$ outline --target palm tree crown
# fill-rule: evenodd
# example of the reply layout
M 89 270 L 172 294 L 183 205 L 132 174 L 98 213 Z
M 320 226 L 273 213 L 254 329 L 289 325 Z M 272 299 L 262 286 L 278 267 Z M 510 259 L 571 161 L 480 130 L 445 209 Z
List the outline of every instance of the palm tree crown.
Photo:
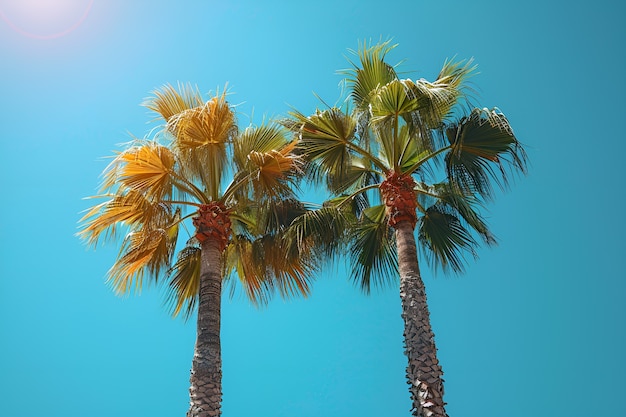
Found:
M 233 107 L 227 102 L 225 93 L 217 93 L 205 102 L 196 88 L 181 84 L 177 89 L 168 85 L 156 91 L 143 105 L 155 112 L 163 124 L 151 137 L 133 140 L 127 148 L 116 154 L 104 172 L 101 194 L 94 197 L 105 200 L 87 211 L 82 219 L 83 227 L 79 234 L 91 245 L 123 235 L 121 250 L 108 275 L 109 281 L 117 292 L 122 294 L 141 289 L 145 281 L 158 282 L 166 276 L 168 298 L 174 315 L 182 313 L 187 317 L 198 310 L 197 340 L 192 369 L 189 416 L 220 415 L 221 390 L 220 303 L 222 281 L 237 277 L 248 297 L 255 303 L 264 303 L 275 291 L 284 296 L 309 293 L 310 275 L 316 259 L 308 254 L 306 245 L 294 241 L 288 227 L 294 218 L 306 212 L 305 207 L 295 199 L 294 189 L 301 172 L 301 161 L 294 151 L 296 144 L 281 126 L 271 123 L 238 131 Z M 181 227 L 193 231 L 186 240 L 179 235 Z
M 354 216 L 348 236 L 349 253 L 357 265 L 352 274 L 366 292 L 375 279 L 384 282 L 396 266 L 392 228 L 400 221 L 407 220 L 417 229 L 421 247 L 433 266 L 458 272 L 463 270 L 463 251 L 476 255 L 475 249 L 479 243 L 494 244 L 495 240 L 477 210 L 483 203 L 493 197 L 493 183 L 505 188 L 513 171 L 526 172 L 526 157 L 505 116 L 497 109 L 476 108 L 466 111 L 469 105 L 466 82 L 476 69 L 470 62 L 446 62 L 435 81 L 400 79 L 394 67 L 385 62 L 386 54 L 395 47 L 389 41 L 369 46 L 364 43 L 358 52 L 359 63 L 344 71 L 349 97 L 344 108 L 332 107 L 307 116 L 294 109 L 283 124 L 297 132 L 309 176 L 326 184 L 332 196 L 324 205 L 342 209 L 338 212 L 325 209 L 316 214 L 332 218 L 335 225 L 330 232 L 341 233 L 336 215 L 340 212 L 344 227 L 350 215 Z
M 482 204 L 493 197 L 493 183 L 505 188 L 513 171 L 526 172 L 526 157 L 505 116 L 497 109 L 472 108 L 467 97 L 467 80 L 475 70 L 471 62 L 446 62 L 434 82 L 399 77 L 395 67 L 386 62 L 386 56 L 395 46 L 388 41 L 370 46 L 364 43 L 356 54 L 359 62 L 343 72 L 349 95 L 343 108 L 331 107 L 308 116 L 296 110 L 282 123 L 298 134 L 307 174 L 316 181 L 325 183 L 332 196 L 321 209 L 301 217 L 297 226 L 302 234 L 324 236 L 317 241 L 319 250 L 329 253 L 341 252 L 345 247 L 352 264 L 352 278 L 368 293 L 371 286 L 391 283 L 399 275 L 405 334 L 406 353 L 408 358 L 407 377 L 412 397 L 414 415 L 445 417 L 442 371 L 438 363 L 425 292 L 418 265 L 415 231 L 422 251 L 433 266 L 458 272 L 464 269 L 464 252 L 476 256 L 476 247 L 482 242 L 490 245 L 496 242 L 478 210 Z
M 164 127 L 151 138 L 134 139 L 127 148 L 115 155 L 103 174 L 102 193 L 93 197 L 106 200 L 90 208 L 81 220 L 83 227 L 78 234 L 94 247 L 102 238 L 115 239 L 122 232 L 124 236 L 119 256 L 107 275 L 116 292 L 123 294 L 143 287 L 145 277 L 156 282 L 164 276 L 169 277 L 170 297 L 176 315 L 183 311 L 188 315 L 193 311 L 198 291 L 200 242 L 208 236 L 214 236 L 220 240 L 225 251 L 224 277 L 237 276 L 248 296 L 255 302 L 264 302 L 275 289 L 284 295 L 309 292 L 309 272 L 312 265 L 305 257 L 297 257 L 284 235 L 284 231 L 291 220 L 305 208 L 296 201 L 292 190 L 300 169 L 299 159 L 293 152 L 295 145 L 277 124 L 269 124 L 238 131 L 233 108 L 227 102 L 225 93 L 219 93 L 204 103 L 198 89 L 185 85 L 176 89 L 167 84 L 143 104 L 164 119 Z M 189 219 L 196 231 L 178 252 L 179 230 Z

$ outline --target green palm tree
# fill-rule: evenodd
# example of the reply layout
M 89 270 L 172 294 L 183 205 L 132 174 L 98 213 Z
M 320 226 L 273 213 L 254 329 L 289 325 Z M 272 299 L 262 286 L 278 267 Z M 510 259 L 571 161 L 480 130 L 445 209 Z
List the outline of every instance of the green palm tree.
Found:
M 143 104 L 164 122 L 162 128 L 148 138 L 133 140 L 127 148 L 116 154 L 104 172 L 101 194 L 94 197 L 105 200 L 87 211 L 82 220 L 82 229 L 78 234 L 94 247 L 101 239 L 113 239 L 123 234 L 120 252 L 107 277 L 116 292 L 123 294 L 142 289 L 144 281 L 159 282 L 165 276 L 173 315 L 183 314 L 188 318 L 197 309 L 197 338 L 191 371 L 189 416 L 219 416 L 222 396 L 221 379 L 220 308 L 223 281 L 238 277 L 247 296 L 255 303 L 264 303 L 275 291 L 285 296 L 309 293 L 309 277 L 315 261 L 307 255 L 306 246 L 289 240 L 288 226 L 294 218 L 307 210 L 296 200 L 292 188 L 300 173 L 300 158 L 294 154 L 295 142 L 287 138 L 285 128 L 271 123 L 238 131 L 233 107 L 227 102 L 225 93 L 215 95 L 205 102 L 196 88 L 186 85 L 175 88 L 168 85 L 158 90 Z M 194 231 L 186 241 L 179 234 L 181 226 Z
M 345 108 L 331 107 L 308 116 L 294 110 L 284 124 L 299 135 L 308 174 L 317 180 L 325 182 L 332 196 L 321 208 L 297 220 L 299 233 L 308 236 L 326 236 L 318 241 L 319 248 L 328 253 L 336 253 L 342 240 L 352 264 L 352 277 L 367 293 L 373 285 L 388 283 L 399 273 L 405 348 L 408 360 L 407 377 L 413 404 L 412 413 L 417 416 L 446 416 L 442 375 L 430 321 L 425 290 L 418 263 L 416 235 L 423 253 L 434 267 L 460 272 L 464 266 L 463 252 L 476 256 L 476 247 L 482 242 L 490 245 L 496 242 L 478 211 L 481 205 L 493 195 L 493 183 L 506 186 L 511 173 L 526 170 L 526 157 L 505 116 L 496 109 L 469 109 L 465 83 L 474 70 L 470 62 L 446 62 L 435 81 L 400 79 L 394 67 L 384 61 L 387 54 L 394 46 L 387 41 L 373 46 L 363 45 L 356 54 L 360 61 L 344 72 L 349 98 Z

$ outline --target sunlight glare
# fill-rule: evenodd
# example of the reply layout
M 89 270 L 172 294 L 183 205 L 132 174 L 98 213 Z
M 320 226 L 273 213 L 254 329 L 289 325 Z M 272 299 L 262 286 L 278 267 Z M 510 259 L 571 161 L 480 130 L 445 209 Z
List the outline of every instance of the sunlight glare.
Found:
M 94 0 L 0 0 L 0 17 L 14 30 L 21 34 L 32 38 L 45 39 L 55 38 L 66 35 L 76 29 L 86 18 Z

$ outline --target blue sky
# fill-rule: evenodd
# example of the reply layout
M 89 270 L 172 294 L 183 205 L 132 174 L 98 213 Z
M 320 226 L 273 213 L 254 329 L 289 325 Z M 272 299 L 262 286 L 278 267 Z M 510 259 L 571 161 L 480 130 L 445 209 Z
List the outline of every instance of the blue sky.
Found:
M 319 104 L 313 91 L 331 103 L 340 98 L 338 69 L 347 68 L 346 53 L 364 39 L 393 38 L 399 45 L 389 59 L 401 61 L 410 78 L 434 78 L 446 57 L 474 58 L 481 73 L 473 79 L 482 105 L 503 110 L 530 154 L 530 173 L 489 206 L 488 219 L 501 244 L 497 248 L 483 248 L 462 277 L 435 275 L 422 263 L 451 416 L 486 417 L 625 415 L 626 333 L 626 283 L 623 155 L 626 147 L 620 128 L 626 111 L 624 69 L 626 62 L 626 7 L 618 1 L 414 1 L 382 2 L 362 1 L 149 1 L 93 0 L 88 16 L 81 21 L 90 0 L 25 0 L 21 2 L 0 0 L 0 121 L 0 188 L 4 194 L 0 219 L 0 417 L 184 416 L 188 402 L 188 382 L 196 324 L 169 317 L 160 289 L 150 287 L 139 296 L 118 299 L 103 282 L 116 253 L 114 244 L 89 251 L 74 237 L 80 212 L 90 204 L 81 198 L 95 193 L 105 157 L 133 135 L 146 134 L 150 117 L 139 104 L 154 89 L 166 83 L 193 82 L 206 92 L 228 83 L 241 110 L 240 124 L 286 114 L 291 105 L 308 114 Z M 260 311 L 238 296 L 223 303 L 223 413 L 225 417 L 409 416 L 410 403 L 405 378 L 398 288 L 388 288 L 364 297 L 347 279 L 346 267 L 339 265 L 319 276 L 310 299 L 276 300 Z M 51 37 L 78 23 L 77 27 L 63 36 Z

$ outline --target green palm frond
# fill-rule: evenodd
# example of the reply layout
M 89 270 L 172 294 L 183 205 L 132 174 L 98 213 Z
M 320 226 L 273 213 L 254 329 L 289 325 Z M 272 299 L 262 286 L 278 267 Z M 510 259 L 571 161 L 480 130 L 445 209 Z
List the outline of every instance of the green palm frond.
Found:
M 437 78 L 434 82 L 430 82 L 424 79 L 420 79 L 415 81 L 408 80 L 404 80 L 406 87 L 411 91 L 411 95 L 418 103 L 418 115 L 420 123 L 429 129 L 434 129 L 439 128 L 442 124 L 452 113 L 455 106 L 459 104 L 459 100 L 465 98 L 467 89 L 466 82 L 476 72 L 476 68 L 471 59 L 467 61 L 446 61 Z
M 299 131 L 303 140 L 311 146 L 316 145 L 316 148 L 310 151 L 325 152 L 330 147 L 348 144 L 353 140 L 356 126 L 356 120 L 338 108 L 335 107 L 330 109 L 322 111 L 317 110 L 314 115 L 308 117 L 296 111 L 291 111 L 290 114 L 298 124 Z
M 395 68 L 385 62 L 386 55 L 397 46 L 388 41 L 368 46 L 367 42 L 363 42 L 359 47 L 358 51 L 352 51 L 359 59 L 359 64 L 352 63 L 353 68 L 348 70 L 341 71 L 346 77 L 345 81 L 350 89 L 350 96 L 356 106 L 357 112 L 364 112 L 370 104 L 372 97 L 376 92 L 378 88 L 383 86 L 397 78 Z
M 375 139 L 380 148 L 379 150 L 380 158 L 384 162 L 386 168 L 384 172 L 391 170 L 398 171 L 400 166 L 403 165 L 400 160 L 404 159 L 402 155 L 404 151 L 409 145 L 408 129 L 404 126 L 396 126 L 392 128 L 387 128 L 375 129 L 373 139 Z
M 405 80 L 395 80 L 391 81 L 377 89 L 372 97 L 370 110 L 372 116 L 370 121 L 374 125 L 381 124 L 387 128 L 394 126 L 389 126 L 389 122 L 395 121 L 400 117 L 410 114 L 418 109 L 418 101 L 408 93 L 410 92 L 405 85 Z
M 318 259 L 324 261 L 330 261 L 339 251 L 339 249 L 345 240 L 349 219 L 353 217 L 354 207 L 345 206 L 341 208 L 334 205 L 327 205 L 314 210 L 308 210 L 294 219 L 286 233 L 285 237 L 291 241 L 301 245 L 300 249 L 306 251 L 309 247 L 314 250 Z
M 273 199 L 265 201 L 261 209 L 257 209 L 252 212 L 256 222 L 258 233 L 265 234 L 282 231 L 289 227 L 295 219 L 309 211 L 306 205 L 292 197 L 288 199 Z
M 506 188 L 511 171 L 526 172 L 526 155 L 521 145 L 516 138 L 505 116 L 496 109 L 474 109 L 468 117 L 464 117 L 457 123 L 451 126 L 445 131 L 451 147 L 450 151 L 446 156 L 446 167 L 449 178 L 460 187 L 488 198 L 492 195 L 492 183 L 494 182 L 502 188 Z
M 307 117 L 295 111 L 289 114 L 300 124 L 299 129 L 301 146 L 306 149 L 305 157 L 310 161 L 315 161 L 320 167 L 323 174 L 329 174 L 342 175 L 345 166 L 349 165 L 352 155 L 350 144 L 354 137 L 356 120 L 335 107 L 325 111 L 317 111 L 314 115 Z
M 308 117 L 296 111 L 289 112 L 295 122 L 292 127 L 297 127 L 300 138 L 300 148 L 306 150 L 303 156 L 308 160 L 320 166 L 318 173 L 325 176 L 330 175 L 341 179 L 346 173 L 347 167 L 353 165 L 352 159 L 356 156 L 374 166 L 381 172 L 386 169 L 385 165 L 369 151 L 359 146 L 355 137 L 357 119 L 337 108 L 332 108 L 325 111 L 318 111 L 313 115 Z
M 408 126 L 404 125 L 400 131 L 395 146 L 399 153 L 396 159 L 398 167 L 396 170 L 403 173 L 407 173 L 411 174 L 415 171 L 414 166 L 427 155 L 432 154 L 433 153 L 423 149 L 420 142 L 419 142 L 412 136 Z M 425 165 L 418 168 L 427 169 L 430 165 Z
M 452 186 L 448 183 L 440 183 L 433 187 L 436 193 L 438 201 L 456 212 L 459 218 L 463 220 L 466 225 L 480 236 L 485 244 L 494 246 L 497 242 L 495 236 L 492 234 L 484 220 L 477 210 L 478 207 L 482 206 L 482 202 L 473 195 L 462 194 L 457 187 Z
M 357 190 L 370 185 L 380 183 L 381 172 L 370 166 L 365 158 L 360 158 L 354 155 L 351 160 L 352 164 L 346 166 L 342 175 L 334 175 L 334 173 L 329 173 L 326 178 L 326 184 L 328 188 L 334 195 L 351 194 Z
M 478 245 L 471 233 L 463 224 L 454 208 L 441 203 L 437 203 L 427 209 L 425 213 L 418 220 L 418 237 L 422 251 L 433 269 L 441 267 L 445 273 L 450 270 L 457 272 L 462 272 L 464 268 L 464 253 L 469 253 L 475 257 L 477 256 L 474 248 Z
M 388 225 L 384 204 L 370 207 L 364 210 L 361 216 L 360 222 L 353 226 L 350 232 L 349 254 L 353 267 L 352 278 L 365 293 L 370 293 L 372 285 L 383 286 L 392 282 L 398 274 L 398 263 L 395 248 L 395 241 L 392 230 Z

